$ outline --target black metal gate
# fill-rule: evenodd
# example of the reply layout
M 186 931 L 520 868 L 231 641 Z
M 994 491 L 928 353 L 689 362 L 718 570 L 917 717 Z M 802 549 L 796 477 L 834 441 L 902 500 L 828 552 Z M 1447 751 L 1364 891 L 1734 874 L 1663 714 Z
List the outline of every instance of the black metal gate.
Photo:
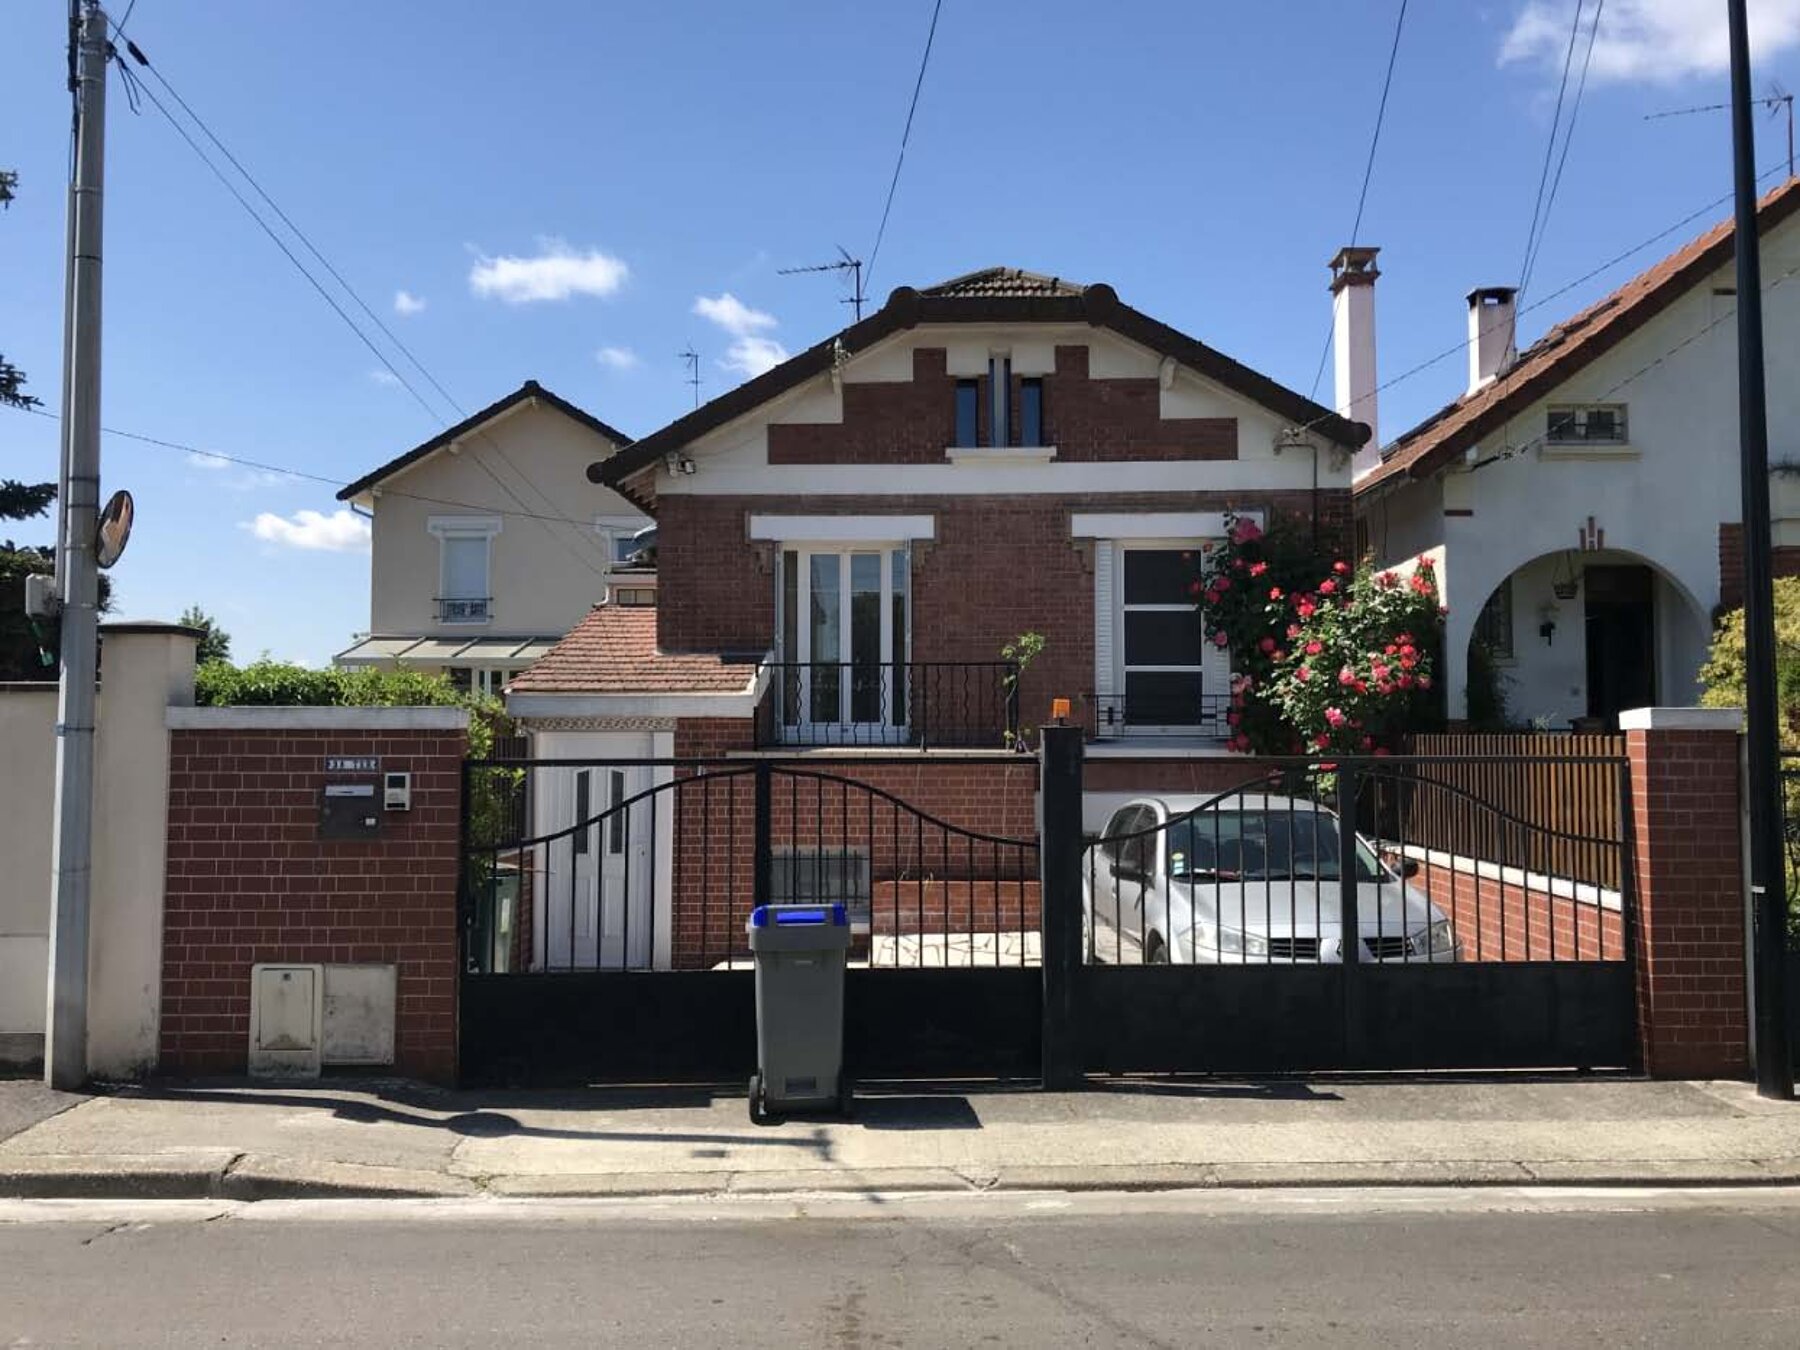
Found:
M 867 760 L 489 760 L 465 766 L 460 1061 L 464 1082 L 538 1085 L 633 1081 L 724 1081 L 747 1077 L 754 1066 L 753 983 L 744 925 L 754 904 L 775 901 L 842 903 L 850 910 L 855 935 L 846 982 L 846 1066 L 859 1079 L 1033 1078 L 1040 1068 L 1041 987 L 1038 844 L 1029 826 L 1036 760 L 1009 755 L 872 767 Z M 994 799 L 978 800 L 966 786 L 969 771 L 986 769 L 1007 783 Z M 977 823 L 1001 818 L 1005 831 L 954 823 L 951 816 Z
M 1632 1066 L 1637 1058 L 1626 765 L 1619 757 L 1418 757 L 1284 763 L 1225 793 L 1203 797 L 1151 794 L 1119 805 L 1082 855 L 1080 951 L 1071 968 L 1069 1072 L 1265 1072 L 1343 1069 L 1461 1069 Z M 1053 906 L 1068 890 L 1047 886 Z

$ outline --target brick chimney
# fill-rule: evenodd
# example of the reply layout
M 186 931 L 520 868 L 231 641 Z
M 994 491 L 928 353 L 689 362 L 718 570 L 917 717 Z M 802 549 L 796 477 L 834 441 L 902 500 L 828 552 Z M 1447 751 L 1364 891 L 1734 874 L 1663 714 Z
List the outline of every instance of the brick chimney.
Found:
M 1516 289 L 1509 287 L 1488 287 L 1473 289 L 1468 295 L 1468 393 L 1473 394 L 1505 372 L 1516 360 Z
M 1353 476 L 1359 478 L 1380 465 L 1376 388 L 1377 384 L 1374 308 L 1374 283 L 1380 274 L 1375 265 L 1378 247 L 1348 246 L 1340 249 L 1329 265 L 1332 272 L 1335 411 L 1350 420 L 1365 423 L 1371 430 L 1369 441 L 1354 455 Z

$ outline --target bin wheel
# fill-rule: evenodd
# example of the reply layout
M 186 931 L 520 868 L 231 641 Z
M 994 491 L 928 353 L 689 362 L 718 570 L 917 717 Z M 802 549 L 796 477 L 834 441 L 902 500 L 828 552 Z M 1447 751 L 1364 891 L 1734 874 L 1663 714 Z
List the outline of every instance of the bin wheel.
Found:
M 748 1107 L 750 1120 L 754 1125 L 763 1126 L 773 1122 L 767 1108 L 763 1078 L 759 1071 L 750 1078 L 748 1088 Z
M 848 1118 L 852 1115 L 854 1098 L 854 1085 L 851 1079 L 846 1075 L 840 1073 L 839 1080 L 838 1103 L 838 1112 L 841 1117 Z

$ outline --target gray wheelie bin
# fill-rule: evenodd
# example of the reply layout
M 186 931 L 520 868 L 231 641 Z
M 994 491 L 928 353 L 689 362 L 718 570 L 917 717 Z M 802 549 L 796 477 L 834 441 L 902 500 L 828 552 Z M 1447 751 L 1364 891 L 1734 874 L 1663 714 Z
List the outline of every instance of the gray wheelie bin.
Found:
M 749 1108 L 751 1120 L 760 1125 L 789 1110 L 836 1110 L 848 1114 L 852 1087 L 842 1070 L 844 970 L 851 932 L 843 904 L 772 904 L 755 907 L 748 922 L 748 939 L 754 961 L 758 1067 L 749 1084 Z

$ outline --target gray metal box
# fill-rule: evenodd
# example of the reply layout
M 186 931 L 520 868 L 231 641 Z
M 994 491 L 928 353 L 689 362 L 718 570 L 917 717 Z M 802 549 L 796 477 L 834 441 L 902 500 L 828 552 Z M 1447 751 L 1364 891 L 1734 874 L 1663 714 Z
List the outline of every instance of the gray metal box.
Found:
M 748 923 L 749 945 L 754 958 L 758 1070 L 750 1085 L 750 1117 L 759 1123 L 778 1112 L 793 1109 L 848 1109 L 850 1090 L 842 1069 L 844 972 L 851 931 L 843 905 L 766 905 L 755 908 Z

